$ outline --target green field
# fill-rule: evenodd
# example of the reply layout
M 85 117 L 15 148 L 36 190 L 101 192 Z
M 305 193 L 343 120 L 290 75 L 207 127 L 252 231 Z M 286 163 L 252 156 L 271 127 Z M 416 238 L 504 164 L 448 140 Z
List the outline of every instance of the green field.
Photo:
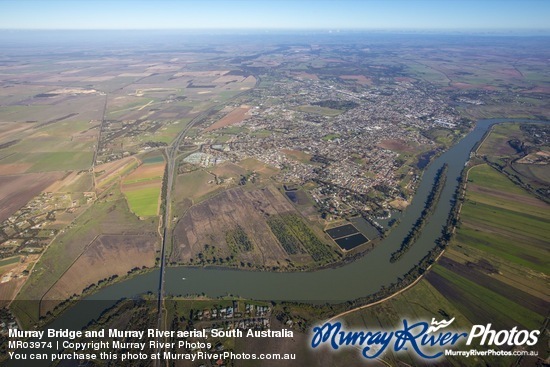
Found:
M 26 172 L 46 172 L 55 171 L 78 170 L 88 169 L 91 165 L 93 157 L 93 152 L 85 152 L 60 151 L 56 152 L 16 153 L 0 161 L 4 164 L 17 163 L 29 163 L 33 165 Z
M 492 323 L 494 329 L 512 328 L 516 326 L 520 329 L 540 329 L 544 323 L 550 304 L 547 281 L 550 270 L 548 240 L 550 236 L 550 206 L 538 200 L 509 180 L 506 176 L 487 165 L 483 164 L 470 169 L 465 200 L 460 215 L 461 220 L 455 236 L 437 265 L 414 287 L 381 304 L 346 316 L 346 322 L 355 326 L 395 327 L 403 318 L 414 319 L 448 319 L 455 317 L 454 328 L 468 330 L 472 325 Z M 458 357 L 444 359 L 445 365 L 458 366 L 470 366 L 485 365 L 505 366 L 512 365 L 518 358 L 484 357 L 475 359 Z M 384 359 L 392 365 L 398 365 L 401 361 L 415 366 L 415 359 L 409 354 L 402 353 L 398 355 L 387 355 Z M 538 350 L 541 358 L 547 358 L 543 340 L 529 349 Z M 507 141 L 503 135 L 492 141 L 496 143 Z M 490 148 L 482 147 L 487 152 L 491 152 Z M 517 127 L 507 126 L 512 129 L 511 134 Z
M 175 122 L 168 124 L 156 132 L 152 140 L 169 144 L 173 141 L 180 131 L 184 129 L 187 124 L 191 121 L 191 118 L 185 118 Z
M 15 256 L 13 257 L 0 260 L 0 267 L 2 267 L 8 265 L 14 264 L 20 261 L 20 256 Z
M 330 141 L 340 137 L 340 134 L 332 133 L 330 134 L 328 134 L 323 137 L 322 140 L 326 141 Z
M 317 114 L 327 116 L 336 116 L 342 113 L 343 111 L 335 109 L 333 109 L 325 107 L 318 106 L 304 105 L 305 106 L 300 106 L 295 109 L 299 111 L 307 113 Z
M 0 161 L 4 164 L 21 163 L 29 165 L 27 172 L 38 172 L 80 170 L 89 169 L 92 163 L 94 146 L 96 139 L 93 130 L 94 126 L 87 122 L 73 121 L 69 119 L 39 127 L 30 128 L 20 135 L 17 143 L 2 150 L 2 154 L 5 158 Z
M 482 155 L 487 155 L 493 157 L 505 156 L 509 154 L 515 154 L 515 150 L 508 144 L 508 140 L 515 138 L 522 138 L 522 133 L 520 129 L 520 124 L 516 123 L 506 123 L 504 124 L 499 124 L 491 128 L 490 134 L 482 146 L 478 149 L 478 153 Z
M 154 216 L 158 215 L 159 203 L 159 198 L 161 190 L 161 187 L 150 187 L 146 188 L 143 188 L 128 190 L 124 193 L 128 201 L 129 206 L 131 211 L 137 215 L 141 217 L 147 217 Z
M 516 194 L 528 195 L 525 191 L 516 185 L 499 172 L 487 165 L 479 165 L 470 169 L 468 177 L 468 182 L 490 189 L 500 191 L 504 191 Z
M 69 227 L 51 243 L 35 266 L 33 271 L 12 305 L 12 309 L 24 326 L 31 326 L 38 321 L 39 302 L 45 294 L 55 283 L 94 239 L 98 235 L 104 233 L 141 232 L 155 232 L 158 223 L 156 219 L 152 218 L 145 221 L 139 219 L 128 210 L 127 203 L 116 186 L 109 192 L 113 195 L 108 198 L 98 201 L 74 221 L 74 225 Z
M 453 293 L 447 297 L 455 297 L 455 303 L 460 312 L 468 318 L 473 323 L 484 323 L 489 321 L 495 323 L 501 327 L 505 324 L 515 325 L 519 324 L 526 328 L 533 329 L 538 329 L 544 321 L 544 316 L 536 313 L 510 300 L 505 295 L 497 293 L 485 287 L 458 275 L 451 270 L 438 265 L 432 270 L 437 274 L 444 278 L 452 289 L 448 294 Z
M 214 176 L 203 170 L 197 170 L 177 176 L 175 188 L 176 198 L 177 201 L 181 201 L 186 199 L 190 199 L 197 203 L 206 195 L 223 189 L 223 187 L 208 182 L 213 180 Z
M 142 160 L 143 164 L 151 164 L 164 163 L 164 156 L 160 154 L 152 154 L 152 155 L 144 157 Z

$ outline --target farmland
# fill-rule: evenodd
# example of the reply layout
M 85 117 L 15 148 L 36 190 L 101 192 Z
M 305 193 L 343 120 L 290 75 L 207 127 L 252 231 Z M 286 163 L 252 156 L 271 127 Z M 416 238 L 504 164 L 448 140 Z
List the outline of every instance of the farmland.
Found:
M 174 263 L 214 265 L 224 264 L 228 266 L 264 268 L 291 268 L 311 265 L 313 261 L 323 263 L 334 261 L 337 257 L 320 231 L 310 229 L 280 192 L 270 186 L 263 188 L 236 188 L 225 191 L 190 208 L 179 221 L 174 231 L 174 243 L 170 261 Z
M 158 215 L 160 201 L 160 197 L 165 166 L 163 158 L 159 152 L 148 157 L 138 168 L 123 179 L 121 189 L 126 197 L 131 211 L 140 217 L 149 217 Z
M 204 130 L 206 132 L 215 130 L 241 122 L 251 115 L 247 115 L 247 113 L 250 109 L 250 106 L 240 106 L 240 107 L 233 109 L 222 118 Z
M 158 238 L 155 233 L 129 235 L 99 235 L 87 246 L 70 267 L 48 291 L 42 298 L 41 307 L 41 313 L 46 313 L 59 304 L 59 300 L 70 299 L 74 295 L 78 295 L 91 288 L 112 279 L 125 276 L 133 271 L 139 270 L 143 268 L 152 268 L 155 264 L 155 249 Z
M 469 329 L 473 325 L 491 322 L 494 329 L 509 329 L 515 326 L 519 329 L 541 329 L 544 324 L 550 302 L 547 284 L 548 278 L 548 239 L 550 235 L 547 224 L 550 219 L 550 206 L 515 184 L 504 174 L 487 164 L 482 163 L 469 168 L 465 199 L 460 215 L 460 223 L 450 245 L 440 260 L 422 280 L 412 288 L 380 304 L 345 316 L 346 323 L 357 328 L 392 328 L 399 324 L 401 319 L 455 319 L 453 326 L 454 330 Z M 517 152 L 508 149 L 506 130 L 511 132 L 510 138 L 522 136 L 519 125 L 497 125 L 477 152 L 488 160 L 505 159 Z M 511 365 L 517 358 L 478 357 L 475 361 L 455 356 L 441 361 L 442 365 L 457 366 L 478 365 L 484 363 L 490 365 Z M 414 355 L 408 353 L 386 355 L 385 359 L 389 364 L 415 363 Z M 539 342 L 534 348 L 543 356 L 547 353 L 544 349 L 544 342 Z M 524 357 L 519 366 L 532 366 L 534 360 Z
M 63 174 L 57 173 L 36 173 L 36 174 L 0 176 L 0 184 L 2 188 L 0 195 L 0 221 L 3 221 L 47 187 L 57 179 L 61 178 Z
M 135 257 L 129 258 L 126 253 L 141 253 L 140 236 L 157 238 L 157 219 L 140 220 L 130 212 L 126 201 L 116 186 L 81 215 L 53 240 L 34 267 L 25 284 L 12 307 L 20 313 L 24 324 L 37 322 L 39 317 L 45 315 L 45 310 L 51 310 L 65 298 L 54 297 L 50 303 L 39 306 L 38 302 L 64 275 L 79 270 L 70 270 L 77 264 L 78 269 L 82 261 L 95 253 L 106 259 L 106 263 L 112 263 L 111 267 L 97 267 L 79 282 L 73 280 L 70 288 L 77 294 L 90 285 L 106 278 L 106 272 L 111 275 L 132 270 L 136 266 L 151 265 L 151 259 L 141 259 L 137 261 Z M 126 251 L 121 253 L 119 248 L 111 246 L 105 246 L 102 241 L 94 241 L 101 235 L 119 235 L 122 231 L 136 240 L 127 242 Z M 155 241 L 146 240 L 144 252 L 154 258 Z
M 169 35 L 160 42 L 144 39 L 138 44 L 71 44 L 71 48 L 7 47 L 0 63 L 0 218 L 2 222 L 0 255 L 19 261 L 1 264 L 0 302 L 8 303 L 25 328 L 36 324 L 68 299 L 67 305 L 109 283 L 165 263 L 199 271 L 217 271 L 217 267 L 270 272 L 304 272 L 337 265 L 368 255 L 360 243 L 386 234 L 414 196 L 426 165 L 473 128 L 475 118 L 521 116 L 533 118 L 548 116 L 548 54 L 539 40 L 499 38 L 496 46 L 491 38 L 429 36 L 432 47 L 420 36 L 384 35 L 352 36 L 341 34 L 338 43 L 330 36 L 305 35 L 296 42 L 274 35 L 265 43 L 234 42 L 248 36 L 202 38 L 186 35 Z M 471 161 L 479 165 L 470 170 L 468 191 L 456 237 L 439 262 L 417 286 L 383 304 L 350 316 L 350 323 L 394 327 L 400 317 L 424 318 L 457 316 L 457 328 L 488 320 L 499 326 L 539 327 L 548 308 L 548 204 L 540 200 L 547 191 L 548 143 L 536 143 L 547 131 L 539 126 L 498 125 Z M 344 251 L 324 233 L 350 221 L 356 228 L 333 238 L 349 251 Z M 310 320 L 273 317 L 274 326 L 295 320 L 305 330 Z M 241 351 L 267 346 L 258 339 L 248 344 L 233 341 Z M 348 353 L 323 360 L 354 364 L 357 358 Z M 316 316 L 348 306 L 338 305 L 311 312 Z M 309 349 L 301 364 L 320 362 Z M 281 342 L 277 348 L 303 348 L 295 343 Z M 411 352 L 403 361 L 415 365 Z M 358 234 L 366 226 L 372 235 Z M 276 316 L 287 315 L 283 305 Z M 161 286 L 159 300 L 167 299 Z M 307 338 L 304 333 L 295 339 L 302 342 Z M 387 361 L 399 365 L 393 355 Z M 136 325 L 147 321 L 135 318 Z
M 437 266 L 433 268 L 427 276 L 412 288 L 378 305 L 356 312 L 344 317 L 346 324 L 361 329 L 378 330 L 399 327 L 402 319 L 415 320 L 448 319 L 455 318 L 452 326 L 453 330 L 469 330 L 473 325 L 491 322 L 495 330 L 515 327 L 519 329 L 540 329 L 544 323 L 550 299 L 545 287 L 547 275 L 516 263 L 499 254 L 495 255 L 488 251 L 480 251 L 471 245 L 472 241 L 461 241 L 460 229 L 456 240 Z M 438 363 L 442 365 L 457 366 L 477 365 L 484 363 L 491 365 L 509 365 L 518 358 L 489 357 L 479 357 L 475 361 L 454 356 Z M 388 353 L 384 359 L 392 365 L 398 365 L 400 361 L 414 365 L 417 360 L 413 353 L 402 352 L 398 354 Z M 535 348 L 544 356 L 544 345 L 539 342 Z M 526 359 L 520 366 L 530 366 L 532 361 Z
M 20 313 L 23 324 L 35 322 L 58 303 L 105 279 L 125 276 L 131 269 L 154 266 L 157 258 L 158 220 L 165 164 L 162 152 L 192 119 L 223 100 L 229 100 L 256 85 L 255 77 L 232 69 L 212 69 L 207 61 L 209 53 L 184 52 L 185 58 L 197 63 L 192 67 L 144 54 L 135 58 L 133 53 L 112 57 L 106 55 L 112 52 L 102 48 L 103 55 L 92 59 L 78 52 L 71 56 L 53 53 L 30 62 L 15 51 L 12 55 L 14 63 L 1 64 L 3 76 L 0 110 L 0 205 L 0 236 L 2 257 L 23 255 L 21 264 L 6 272 L 6 282 L 1 284 L 2 299 L 9 303 L 24 284 L 17 300 L 52 300 L 41 304 L 42 308 L 23 302 L 12 308 Z M 250 106 L 238 104 L 224 110 L 228 116 L 218 115 L 221 125 L 231 124 L 246 118 Z M 240 178 L 221 166 L 215 174 L 227 183 L 219 187 L 225 189 Z M 76 282 L 67 279 L 81 279 Z
M 532 193 L 540 199 L 544 199 L 550 185 L 550 178 L 548 171 L 550 152 L 550 142 L 548 138 L 548 129 L 545 125 L 537 124 L 519 124 L 505 124 L 494 127 L 485 144 L 478 150 L 478 155 L 494 168 L 515 182 L 521 187 Z

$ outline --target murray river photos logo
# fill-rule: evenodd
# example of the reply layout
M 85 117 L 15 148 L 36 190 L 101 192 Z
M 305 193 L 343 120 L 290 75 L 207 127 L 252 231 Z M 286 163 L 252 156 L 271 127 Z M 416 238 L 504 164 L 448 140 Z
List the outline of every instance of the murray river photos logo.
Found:
M 437 321 L 433 318 L 430 324 L 424 321 L 411 323 L 407 320 L 402 321 L 403 327 L 399 329 L 374 331 L 366 330 L 345 330 L 340 322 L 327 322 L 321 326 L 314 327 L 311 343 L 313 349 L 325 344 L 336 350 L 345 347 L 352 347 L 360 349 L 362 356 L 368 359 L 380 358 L 388 349 L 398 352 L 405 350 L 413 351 L 421 358 L 432 360 L 438 359 L 445 354 L 445 350 L 464 342 L 468 346 L 472 345 L 489 346 L 534 346 L 537 342 L 540 331 L 519 330 L 515 327 L 511 330 L 493 330 L 491 324 L 483 325 L 474 325 L 469 332 L 457 332 L 444 330 L 453 323 L 454 319 Z

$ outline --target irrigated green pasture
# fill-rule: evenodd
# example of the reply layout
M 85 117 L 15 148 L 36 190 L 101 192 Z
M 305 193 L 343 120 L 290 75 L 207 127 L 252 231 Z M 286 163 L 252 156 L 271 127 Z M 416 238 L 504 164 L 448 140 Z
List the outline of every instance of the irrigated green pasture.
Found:
M 472 325 L 491 323 L 496 330 L 516 328 L 529 330 L 540 329 L 545 321 L 550 304 L 550 293 L 548 289 L 549 268 L 550 206 L 516 185 L 503 174 L 486 164 L 470 168 L 465 200 L 460 213 L 460 222 L 454 238 L 439 262 L 417 285 L 386 302 L 350 315 L 345 318 L 353 326 L 395 327 L 404 318 L 412 319 L 435 320 L 456 318 L 452 327 L 458 330 L 469 330 Z M 508 125 L 502 128 L 499 124 L 486 142 L 494 146 L 481 146 L 480 151 L 492 158 L 496 155 L 506 156 L 507 141 L 520 129 L 514 125 Z M 500 366 L 511 365 L 517 358 L 489 357 L 480 357 L 474 360 L 455 356 L 445 359 L 445 363 L 454 366 L 476 366 L 482 364 Z M 401 353 L 397 356 L 388 354 L 384 359 L 394 366 L 400 361 L 415 365 L 415 360 L 409 355 Z M 529 349 L 535 349 L 544 354 L 544 341 Z
M 124 179 L 122 185 L 122 191 L 126 197 L 131 211 L 141 217 L 149 217 L 158 215 L 159 206 L 162 182 L 165 166 L 163 157 L 159 152 L 145 157 L 142 165 Z

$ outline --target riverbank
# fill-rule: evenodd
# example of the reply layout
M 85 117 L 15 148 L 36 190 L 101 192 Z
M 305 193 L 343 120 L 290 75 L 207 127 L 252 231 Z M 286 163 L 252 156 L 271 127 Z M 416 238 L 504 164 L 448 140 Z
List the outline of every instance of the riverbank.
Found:
M 481 120 L 473 131 L 456 145 L 433 161 L 424 174 L 416 195 L 401 219 L 400 223 L 379 246 L 366 256 L 342 267 L 309 272 L 290 273 L 256 272 L 229 269 L 191 268 L 179 267 L 166 269 L 166 293 L 171 294 L 204 294 L 213 298 L 230 294 L 252 299 L 317 303 L 339 303 L 362 299 L 368 295 L 373 295 L 392 286 L 399 279 L 404 277 L 428 255 L 432 254 L 443 229 L 447 224 L 448 216 L 454 206 L 453 199 L 465 164 L 469 159 L 474 145 L 481 140 L 488 128 L 495 123 L 511 120 Z M 86 311 L 86 304 L 92 304 L 96 301 L 112 302 L 123 297 L 132 297 L 138 294 L 156 290 L 158 283 L 158 269 L 102 289 L 74 306 L 54 322 L 78 325 L 78 320 L 93 317 L 98 311 Z M 435 173 L 444 163 L 448 163 L 448 183 L 443 190 L 432 217 L 415 244 L 400 261 L 394 264 L 390 263 L 390 258 L 417 219 L 423 208 L 424 203 L 431 190 Z

